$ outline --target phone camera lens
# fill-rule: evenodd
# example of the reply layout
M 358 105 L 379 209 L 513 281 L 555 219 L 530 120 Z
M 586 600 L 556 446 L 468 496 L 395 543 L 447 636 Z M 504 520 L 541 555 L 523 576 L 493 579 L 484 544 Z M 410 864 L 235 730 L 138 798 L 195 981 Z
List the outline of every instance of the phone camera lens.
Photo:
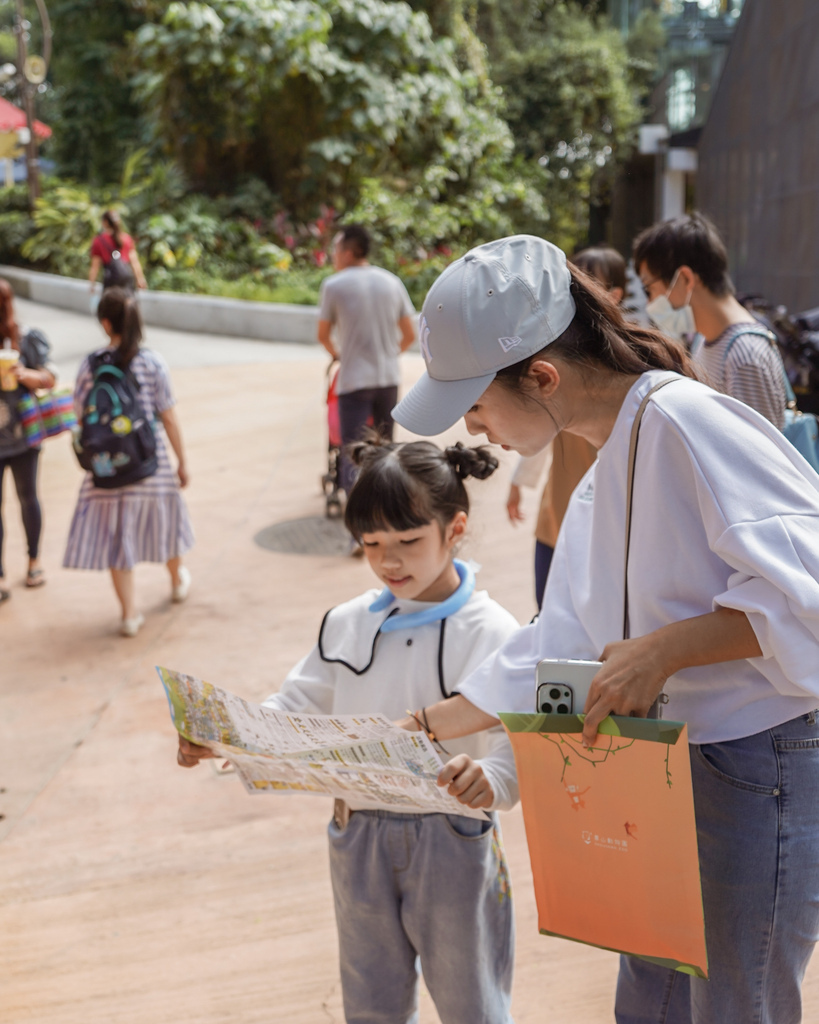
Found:
M 569 713 L 569 709 L 568 704 L 562 703 L 557 706 L 557 713 L 561 714 L 565 714 Z
M 553 713 L 552 705 L 549 701 L 544 701 L 541 706 L 541 712 L 547 714 Z
M 561 696 L 561 690 L 557 687 L 552 687 L 549 692 L 549 696 L 554 700 L 558 700 Z

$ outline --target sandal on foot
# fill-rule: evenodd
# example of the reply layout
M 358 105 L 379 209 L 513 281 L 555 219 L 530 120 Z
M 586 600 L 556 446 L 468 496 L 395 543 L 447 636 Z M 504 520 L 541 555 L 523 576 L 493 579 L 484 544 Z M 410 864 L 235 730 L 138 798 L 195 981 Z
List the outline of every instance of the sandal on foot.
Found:
M 132 618 L 124 618 L 121 622 L 120 632 L 123 637 L 135 637 L 138 633 L 140 629 L 144 624 L 145 620 L 143 614 L 139 614 Z
M 28 588 L 36 588 L 42 586 L 47 582 L 44 574 L 44 570 L 40 568 L 27 571 L 25 586 Z
M 184 566 L 180 566 L 178 573 L 178 583 L 172 587 L 172 603 L 182 603 L 187 599 L 190 589 L 192 578 L 188 569 Z

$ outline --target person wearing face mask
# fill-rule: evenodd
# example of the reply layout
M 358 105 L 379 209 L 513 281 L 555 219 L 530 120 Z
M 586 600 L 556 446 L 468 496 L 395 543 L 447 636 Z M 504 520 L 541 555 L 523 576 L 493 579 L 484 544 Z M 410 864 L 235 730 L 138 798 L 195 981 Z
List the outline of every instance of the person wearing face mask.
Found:
M 704 343 L 696 355 L 712 386 L 754 408 L 781 430 L 784 426 L 787 401 L 782 360 L 773 338 L 765 334 L 749 312 L 737 301 L 729 274 L 726 248 L 714 224 L 703 214 L 696 212 L 654 225 L 637 235 L 632 255 L 648 301 L 646 311 L 657 328 L 673 339 L 690 343 L 695 334 L 703 335 Z

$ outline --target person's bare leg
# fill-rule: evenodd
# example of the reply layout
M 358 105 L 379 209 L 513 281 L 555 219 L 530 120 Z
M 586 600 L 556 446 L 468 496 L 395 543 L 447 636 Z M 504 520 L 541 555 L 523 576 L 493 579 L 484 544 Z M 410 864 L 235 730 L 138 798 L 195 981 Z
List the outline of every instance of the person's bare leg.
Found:
M 187 599 L 191 585 L 191 575 L 187 568 L 182 563 L 182 558 L 178 556 L 169 560 L 166 564 L 171 577 L 172 587 L 172 603 L 182 603 Z
M 179 570 L 182 564 L 182 560 L 181 555 L 168 560 L 166 564 L 171 577 L 171 582 L 173 587 L 178 587 L 181 582 L 179 574 Z
M 112 582 L 122 609 L 122 620 L 134 620 L 137 615 L 135 604 L 135 590 L 132 570 L 123 570 L 111 568 Z

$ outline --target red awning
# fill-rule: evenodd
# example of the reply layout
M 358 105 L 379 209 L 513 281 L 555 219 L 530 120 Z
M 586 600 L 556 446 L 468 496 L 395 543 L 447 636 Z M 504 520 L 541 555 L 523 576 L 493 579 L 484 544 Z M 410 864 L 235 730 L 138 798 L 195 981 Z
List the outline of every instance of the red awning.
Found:
M 12 131 L 26 126 L 26 116 L 24 111 L 7 100 L 0 97 L 0 133 Z M 49 138 L 52 134 L 51 128 L 36 119 L 33 126 L 35 135 L 41 139 Z

